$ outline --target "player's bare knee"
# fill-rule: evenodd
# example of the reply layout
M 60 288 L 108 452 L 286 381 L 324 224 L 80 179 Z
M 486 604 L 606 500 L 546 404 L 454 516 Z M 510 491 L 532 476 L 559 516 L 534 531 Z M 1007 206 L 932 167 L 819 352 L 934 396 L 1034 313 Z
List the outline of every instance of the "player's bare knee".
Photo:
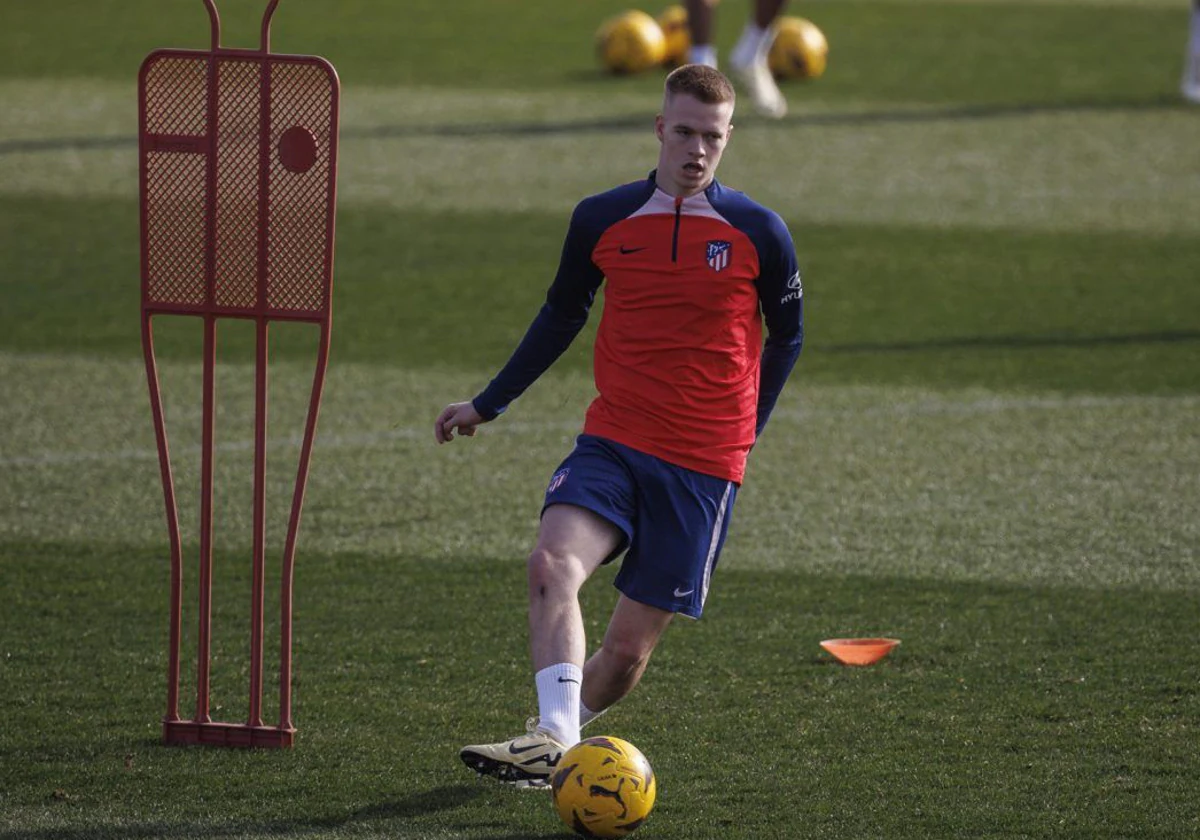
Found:
M 539 546 L 532 551 L 527 561 L 527 572 L 530 594 L 536 597 L 544 597 L 555 592 L 576 592 L 582 584 L 583 580 L 577 559 Z
M 649 659 L 653 649 L 653 645 L 640 638 L 620 635 L 616 636 L 609 635 L 603 642 L 603 649 L 612 664 L 618 671 L 627 672 L 639 671 Z

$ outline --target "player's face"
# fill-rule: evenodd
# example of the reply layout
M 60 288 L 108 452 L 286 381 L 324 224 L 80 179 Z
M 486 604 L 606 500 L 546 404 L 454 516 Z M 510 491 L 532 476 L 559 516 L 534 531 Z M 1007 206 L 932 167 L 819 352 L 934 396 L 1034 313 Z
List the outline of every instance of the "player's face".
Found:
M 656 117 L 656 133 L 661 144 L 657 178 L 658 185 L 672 195 L 686 197 L 704 191 L 712 181 L 732 129 L 733 103 L 707 104 L 688 94 L 679 93 L 667 97 L 664 103 L 663 113 Z

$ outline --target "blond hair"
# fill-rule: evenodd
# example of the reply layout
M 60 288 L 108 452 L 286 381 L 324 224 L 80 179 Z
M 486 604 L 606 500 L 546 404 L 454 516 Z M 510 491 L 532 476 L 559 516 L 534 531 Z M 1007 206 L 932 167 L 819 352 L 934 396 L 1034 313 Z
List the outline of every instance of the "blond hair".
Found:
M 714 68 L 697 64 L 686 64 L 674 70 L 666 77 L 664 95 L 667 100 L 676 94 L 687 94 L 706 104 L 735 103 L 735 93 L 732 83 L 724 74 Z

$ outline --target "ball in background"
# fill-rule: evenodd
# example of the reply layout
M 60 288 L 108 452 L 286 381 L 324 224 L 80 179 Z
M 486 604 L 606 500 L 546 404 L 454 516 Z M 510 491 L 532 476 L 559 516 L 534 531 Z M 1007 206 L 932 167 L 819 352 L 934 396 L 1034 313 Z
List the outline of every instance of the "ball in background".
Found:
M 667 7 L 659 16 L 657 21 L 663 33 L 665 41 L 665 49 L 664 64 L 670 67 L 680 66 L 686 62 L 691 44 L 687 12 L 684 6 L 676 4 Z
M 599 29 L 596 41 L 597 55 L 602 66 L 610 72 L 622 74 L 639 73 L 662 64 L 665 56 L 666 44 L 662 30 L 656 20 L 646 13 L 638 10 L 630 10 L 606 21 Z
M 816 79 L 825 72 L 828 53 L 828 43 L 822 31 L 809 20 L 797 17 L 781 17 L 776 21 L 774 39 L 769 51 L 768 62 L 772 74 L 778 79 Z
M 563 754 L 551 779 L 554 806 L 564 825 L 584 837 L 618 838 L 628 836 L 643 823 L 653 808 L 656 796 L 656 781 L 652 768 L 643 754 L 629 742 L 612 736 L 585 738 Z

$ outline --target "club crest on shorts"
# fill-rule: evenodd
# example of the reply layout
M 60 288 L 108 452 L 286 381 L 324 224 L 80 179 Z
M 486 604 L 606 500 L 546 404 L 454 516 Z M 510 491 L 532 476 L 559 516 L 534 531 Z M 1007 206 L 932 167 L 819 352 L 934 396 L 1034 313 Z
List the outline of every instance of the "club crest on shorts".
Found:
M 569 468 L 564 468 L 553 475 L 550 481 L 547 490 L 547 494 L 552 493 L 559 489 L 565 481 L 569 473 Z
M 706 260 L 708 264 L 714 271 L 719 272 L 727 267 L 730 261 L 731 255 L 732 243 L 728 241 L 714 240 L 709 240 L 706 244 Z

